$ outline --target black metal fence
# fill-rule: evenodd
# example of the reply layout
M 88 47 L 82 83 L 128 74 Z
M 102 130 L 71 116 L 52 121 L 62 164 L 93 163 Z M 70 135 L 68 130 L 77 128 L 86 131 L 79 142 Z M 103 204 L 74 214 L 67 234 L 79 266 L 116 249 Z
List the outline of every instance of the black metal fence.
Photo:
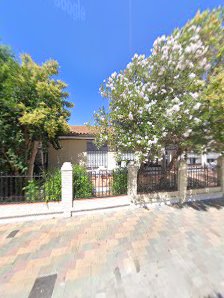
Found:
M 137 185 L 137 189 L 138 193 L 147 193 L 163 191 L 173 191 L 177 190 L 177 170 L 175 167 L 174 169 L 170 171 L 166 171 L 165 169 L 160 166 L 150 166 L 145 168 L 143 167 L 139 170 L 138 174 Z
M 93 197 L 103 197 L 112 196 L 113 194 L 113 171 L 105 170 L 101 170 L 99 171 L 91 171 L 88 173 L 92 184 L 93 190 Z
M 61 198 L 61 174 L 59 170 L 53 175 L 34 176 L 32 179 L 27 176 L 13 176 L 0 174 L 0 204 L 4 203 L 31 202 L 38 202 L 59 201 Z M 127 187 L 128 173 L 126 168 L 121 168 L 114 170 L 103 170 L 93 171 L 73 172 L 73 187 L 74 199 L 89 198 L 97 198 L 123 195 L 127 194 Z M 141 167 L 138 173 L 137 184 L 138 193 L 166 192 L 178 190 L 177 181 L 178 176 L 176 167 L 170 171 L 168 171 L 160 166 L 149 166 L 147 167 Z M 188 177 L 188 189 L 193 189 L 209 187 L 215 187 L 220 185 L 218 178 L 218 167 L 210 168 L 196 165 L 188 167 L 187 173 Z
M 124 169 L 109 170 L 89 171 L 88 173 L 89 179 L 91 183 L 92 187 L 92 197 L 107 197 L 127 194 L 127 170 L 126 168 Z
M 40 176 L 35 175 L 32 179 L 27 176 L 0 175 L 0 204 L 7 203 L 17 203 L 40 202 L 59 201 L 61 198 L 61 175 L 60 171 L 56 171 L 53 175 L 48 174 Z M 89 198 L 96 198 L 123 195 L 127 194 L 127 169 L 120 168 L 112 171 L 107 170 L 93 171 L 73 172 L 73 189 L 74 199 Z
M 6 175 L 0 174 L 0 204 L 5 203 L 19 203 L 38 202 L 59 201 L 61 198 L 61 187 L 56 179 L 52 179 L 51 177 L 35 176 L 31 178 L 27 176 L 18 176 Z
M 194 189 L 210 187 L 214 187 L 219 186 L 218 175 L 218 166 L 211 168 L 203 166 L 195 165 L 189 165 L 188 168 L 187 173 L 188 171 L 188 189 Z

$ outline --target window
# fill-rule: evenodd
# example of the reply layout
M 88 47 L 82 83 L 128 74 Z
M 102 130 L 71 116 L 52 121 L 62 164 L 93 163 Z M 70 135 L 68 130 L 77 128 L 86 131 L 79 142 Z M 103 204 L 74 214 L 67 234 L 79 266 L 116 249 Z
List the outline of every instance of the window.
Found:
M 208 158 L 207 161 L 207 163 L 210 163 L 215 162 L 215 159 L 211 158 Z
M 88 142 L 87 143 L 87 167 L 93 169 L 95 169 L 101 167 L 107 168 L 108 164 L 108 149 L 107 145 L 103 146 L 102 147 L 98 149 L 96 145 L 91 141 L 90 141 Z
M 124 152 L 120 154 L 120 157 L 118 162 L 117 160 L 117 165 L 122 167 L 126 167 L 130 161 L 134 161 L 135 159 L 134 153 L 132 152 Z
M 192 164 L 196 164 L 196 160 L 198 159 L 192 157 L 190 158 L 189 159 L 189 163 Z
M 121 154 L 121 160 L 124 161 L 134 161 L 134 153 L 130 152 L 125 152 Z

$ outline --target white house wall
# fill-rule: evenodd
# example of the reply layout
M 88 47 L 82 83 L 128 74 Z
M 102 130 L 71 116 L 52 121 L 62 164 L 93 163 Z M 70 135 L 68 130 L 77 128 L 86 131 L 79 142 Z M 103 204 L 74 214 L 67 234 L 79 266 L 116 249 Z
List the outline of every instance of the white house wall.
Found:
M 49 147 L 48 154 L 48 168 L 51 169 L 60 168 L 64 162 L 70 162 L 73 164 L 80 164 L 84 166 L 86 166 L 87 162 L 87 144 L 88 140 L 86 139 L 73 139 L 69 138 L 71 139 L 64 139 L 60 140 L 60 144 L 62 147 L 62 149 L 56 150 L 51 146 Z M 112 171 L 115 167 L 116 169 L 116 164 L 115 153 L 113 152 L 108 152 L 108 159 L 107 165 L 108 163 L 107 169 Z
M 48 154 L 48 167 L 49 169 L 60 168 L 64 162 L 70 162 L 73 164 L 80 164 L 85 165 L 87 160 L 87 140 L 71 139 L 63 139 L 65 140 L 60 140 L 60 144 L 62 147 L 62 149 L 56 150 L 51 146 L 49 147 Z
M 51 146 L 49 147 L 48 154 L 48 169 L 60 168 L 64 162 L 70 162 L 73 164 L 80 164 L 84 166 L 87 164 L 87 143 L 89 139 L 82 138 L 78 139 L 74 138 L 64 138 L 59 141 L 63 149 L 56 150 Z M 204 165 L 208 164 L 207 163 L 207 159 L 216 159 L 221 155 L 216 153 L 212 152 L 207 154 L 202 155 L 191 153 L 188 154 L 188 164 L 189 162 L 189 158 L 196 158 L 196 163 Z M 108 156 L 107 169 L 112 170 L 116 167 L 116 163 L 115 152 L 108 152 Z M 169 164 L 175 151 L 171 150 L 167 150 L 167 160 Z
M 108 152 L 108 170 L 114 170 L 112 169 L 116 168 L 116 163 L 115 152 Z

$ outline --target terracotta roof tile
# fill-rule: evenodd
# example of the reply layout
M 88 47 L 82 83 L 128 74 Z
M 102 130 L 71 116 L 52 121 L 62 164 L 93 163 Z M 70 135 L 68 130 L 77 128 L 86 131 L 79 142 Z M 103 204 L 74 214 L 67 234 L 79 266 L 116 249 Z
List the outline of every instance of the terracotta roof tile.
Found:
M 96 132 L 96 127 L 84 126 L 70 126 L 70 134 L 75 135 L 94 135 Z

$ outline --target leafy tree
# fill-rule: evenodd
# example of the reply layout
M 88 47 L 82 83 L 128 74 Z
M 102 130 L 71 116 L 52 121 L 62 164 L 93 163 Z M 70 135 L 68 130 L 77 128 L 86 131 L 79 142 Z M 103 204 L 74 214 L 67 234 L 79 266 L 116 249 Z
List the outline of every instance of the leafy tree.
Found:
M 16 120 L 16 116 L 14 112 L 14 106 L 12 100 L 6 101 L 5 96 L 5 92 L 6 90 L 5 85 L 11 74 L 14 69 L 17 65 L 16 61 L 15 61 L 10 49 L 8 47 L 1 45 L 0 48 L 0 107 L 1 105 L 0 114 L 0 171 L 9 172 L 14 171 L 15 173 L 17 168 L 22 170 L 22 156 L 15 156 L 15 152 L 14 148 L 19 147 L 20 142 L 21 138 L 17 124 Z
M 223 69 L 224 55 L 224 31 L 223 26 L 224 16 L 222 7 L 211 11 L 200 12 L 181 29 L 177 28 L 170 36 L 159 37 L 154 43 L 149 57 L 136 54 L 124 70 L 119 73 L 113 73 L 110 78 L 105 81 L 101 88 L 101 95 L 109 99 L 109 113 L 103 107 L 95 115 L 95 125 L 99 127 L 98 144 L 106 142 L 120 151 L 135 151 L 140 160 L 162 157 L 165 146 L 174 145 L 178 148 L 177 153 L 169 166 L 172 167 L 176 158 L 186 150 L 204 150 L 209 149 L 208 138 L 213 141 L 213 147 L 223 148 L 223 138 L 219 135 L 224 131 L 223 123 L 221 119 L 217 128 L 216 117 L 220 112 L 220 96 L 215 97 L 212 92 L 216 93 L 216 85 L 220 79 L 219 68 Z M 208 124 L 211 124 L 211 129 L 208 129 Z M 213 109 L 212 114 L 207 112 Z
M 220 67 L 217 70 L 215 74 L 209 78 L 209 83 L 204 93 L 205 102 L 204 109 L 204 113 L 206 114 L 207 124 L 208 129 L 207 130 L 207 138 L 209 142 L 210 147 L 216 146 L 217 150 L 223 151 L 224 137 L 224 69 Z
M 59 66 L 57 62 L 53 60 L 49 60 L 41 65 L 36 64 L 29 55 L 21 55 L 21 65 L 14 59 L 10 59 L 1 64 L 0 71 L 3 75 L 4 79 L 1 83 L 0 102 L 1 106 L 0 117 L 1 134 L 0 145 L 2 156 L 0 159 L 0 169 L 14 173 L 26 172 L 31 177 L 33 174 L 34 164 L 38 149 L 41 144 L 46 145 L 50 142 L 57 150 L 59 147 L 58 140 L 58 136 L 68 130 L 68 126 L 67 121 L 70 114 L 67 108 L 73 107 L 67 100 L 68 94 L 65 90 L 67 86 L 64 82 L 56 79 L 56 75 L 58 74 Z
M 11 59 L 12 57 L 13 59 L 13 55 L 10 48 L 4 45 L 0 45 L 0 61 L 2 66 L 2 63 L 7 61 Z

